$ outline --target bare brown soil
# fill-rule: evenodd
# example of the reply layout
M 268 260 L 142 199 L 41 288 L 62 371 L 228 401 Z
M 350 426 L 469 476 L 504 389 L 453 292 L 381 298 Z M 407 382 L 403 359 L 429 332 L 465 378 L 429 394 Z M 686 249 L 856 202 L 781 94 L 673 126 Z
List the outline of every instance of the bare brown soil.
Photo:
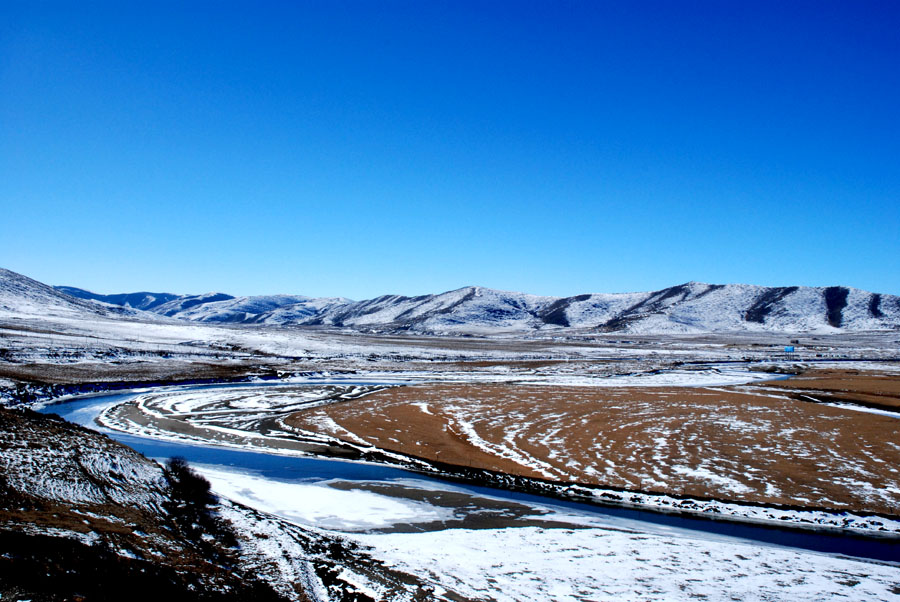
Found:
M 900 409 L 900 375 L 887 375 L 855 370 L 819 370 L 802 375 L 787 381 L 775 381 L 770 385 L 800 395 L 807 394 L 815 399 L 848 401 L 870 406 L 877 406 Z
M 89 362 L 69 364 L 49 364 L 45 363 L 23 364 L 0 363 L 0 378 L 7 378 L 16 381 L 53 385 L 58 384 L 125 381 L 178 380 L 186 380 L 202 378 L 225 379 L 257 374 L 262 370 L 258 363 L 220 363 L 182 362 L 177 361 L 159 362 L 148 361 L 117 364 L 106 362 Z
M 287 419 L 290 426 L 349 439 L 347 431 L 378 447 L 439 461 L 496 470 L 514 474 L 624 488 L 765 503 L 773 503 L 900 514 L 900 419 L 804 401 L 794 397 L 813 388 L 849 396 L 874 396 L 883 402 L 896 403 L 897 379 L 876 374 L 834 371 L 820 374 L 810 373 L 801 379 L 722 388 L 592 388 L 502 385 L 438 384 L 389 389 L 364 398 L 301 412 Z

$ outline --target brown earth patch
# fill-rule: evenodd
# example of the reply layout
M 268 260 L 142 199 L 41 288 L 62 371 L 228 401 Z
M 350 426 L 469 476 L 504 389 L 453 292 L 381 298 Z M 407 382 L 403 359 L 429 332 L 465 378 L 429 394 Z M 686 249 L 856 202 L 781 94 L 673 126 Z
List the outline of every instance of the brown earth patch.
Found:
M 54 364 L 44 363 L 20 364 L 0 363 L 0 377 L 23 382 L 51 385 L 58 384 L 129 381 L 151 381 L 155 380 L 178 381 L 202 378 L 217 379 L 237 378 L 261 373 L 266 369 L 257 363 L 246 362 L 220 363 L 186 362 L 179 361 L 159 362 L 148 361 L 117 364 L 106 362 L 87 362 L 71 364 Z
M 814 397 L 823 397 L 828 400 L 843 400 L 871 406 L 900 409 L 900 375 L 888 375 L 856 370 L 818 370 L 809 372 L 788 381 L 777 381 L 770 383 L 770 386 L 790 391 L 795 394 L 807 393 Z
M 894 417 L 799 401 L 792 396 L 815 382 L 823 388 L 837 378 L 845 393 L 878 394 L 895 390 L 891 378 L 867 374 L 831 373 L 802 380 L 717 388 L 587 388 L 509 385 L 435 384 L 389 389 L 363 398 L 297 413 L 286 420 L 291 427 L 347 438 L 347 431 L 377 447 L 449 463 L 502 471 L 506 473 L 614 487 L 746 501 L 900 514 L 900 420 Z

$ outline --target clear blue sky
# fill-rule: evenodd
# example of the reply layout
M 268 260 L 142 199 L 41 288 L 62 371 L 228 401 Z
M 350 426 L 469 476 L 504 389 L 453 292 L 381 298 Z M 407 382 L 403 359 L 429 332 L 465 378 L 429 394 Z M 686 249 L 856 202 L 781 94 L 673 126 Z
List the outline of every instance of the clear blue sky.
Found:
M 245 2 L 48 3 L 0 2 L 0 265 L 52 284 L 70 284 L 105 293 L 144 290 L 196 293 L 217 289 L 237 294 L 290 293 L 364 298 L 386 293 L 421 294 L 472 284 L 551 295 L 656 289 L 690 280 L 778 285 L 844 285 L 900 294 L 900 4 L 893 2 L 393 2 Z

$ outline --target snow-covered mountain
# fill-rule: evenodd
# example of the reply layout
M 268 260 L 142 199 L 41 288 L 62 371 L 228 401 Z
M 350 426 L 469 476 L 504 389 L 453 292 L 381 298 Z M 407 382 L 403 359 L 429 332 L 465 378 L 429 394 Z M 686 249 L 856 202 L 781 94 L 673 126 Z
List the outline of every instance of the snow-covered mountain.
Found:
M 348 299 L 328 298 L 315 299 L 303 296 L 291 295 L 278 295 L 234 297 L 221 293 L 211 293 L 204 295 L 182 297 L 160 306 L 151 311 L 164 315 L 204 322 L 250 323 L 270 323 L 274 324 L 299 323 L 333 306 L 348 303 Z
M 803 331 L 871 330 L 894 329 L 900 327 L 900 297 L 876 294 L 845 287 L 766 287 L 740 284 L 718 285 L 692 282 L 649 293 L 606 295 L 587 295 L 561 300 L 555 311 L 560 323 L 609 331 L 624 331 L 634 333 L 753 331 L 757 330 L 794 332 Z
M 117 304 L 110 304 L 78 298 L 47 285 L 12 271 L 0 268 L 0 316 L 82 317 L 109 317 L 132 316 L 140 312 Z
M 540 312 L 555 298 L 500 291 L 478 287 L 467 287 L 435 295 L 408 297 L 392 295 L 337 306 L 304 323 L 365 328 L 403 330 L 437 333 L 523 331 L 536 329 L 545 325 Z
M 113 294 L 105 295 L 70 286 L 55 286 L 56 290 L 73 297 L 147 311 L 164 316 L 200 322 L 219 323 L 244 323 L 297 324 L 317 316 L 324 311 L 352 302 L 345 298 L 313 298 L 297 295 L 269 295 L 236 297 L 222 292 L 212 292 L 199 295 L 186 295 L 146 292 Z
M 571 297 L 546 297 L 471 286 L 439 294 L 414 297 L 390 295 L 355 302 L 344 298 L 312 298 L 294 295 L 235 297 L 220 292 L 201 295 L 173 295 L 166 293 L 138 293 L 114 295 L 100 295 L 69 287 L 52 288 L 7 270 L 0 270 L 0 312 L 26 308 L 31 312 L 91 312 L 107 315 L 117 308 L 108 304 L 118 302 L 129 315 L 148 314 L 130 308 L 142 307 L 151 314 L 196 322 L 284 325 L 322 325 L 388 332 L 408 332 L 438 334 L 492 334 L 575 328 L 595 331 L 646 334 L 746 331 L 795 332 L 826 332 L 900 329 L 900 297 L 845 287 L 768 287 L 739 284 L 720 285 L 691 282 L 653 292 L 578 295 Z M 66 294 L 69 290 L 81 298 Z
M 158 306 L 183 296 L 169 293 L 156 293 L 144 292 L 104 295 L 74 287 L 66 286 L 55 286 L 56 289 L 73 297 L 82 299 L 93 300 L 111 304 L 143 310 L 152 310 Z
M 600 331 L 655 334 L 737 331 L 781 331 L 785 332 L 900 329 L 900 296 L 874 294 L 846 287 L 767 287 L 748 285 L 714 285 L 691 282 L 658 291 L 641 293 L 589 294 L 563 298 L 543 297 L 471 287 L 436 295 L 412 298 L 391 296 L 353 303 L 325 312 L 305 323 L 433 333 L 489 333 L 543 329 L 580 328 Z

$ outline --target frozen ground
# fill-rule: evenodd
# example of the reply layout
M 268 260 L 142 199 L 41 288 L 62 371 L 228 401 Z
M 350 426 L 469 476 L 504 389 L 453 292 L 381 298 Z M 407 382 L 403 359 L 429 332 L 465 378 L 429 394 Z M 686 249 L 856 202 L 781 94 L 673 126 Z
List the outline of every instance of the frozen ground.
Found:
M 900 598 L 900 568 L 749 544 L 683 540 L 679 538 L 603 529 L 548 529 L 526 528 L 483 531 L 452 530 L 423 534 L 361 535 L 353 539 L 374 548 L 370 554 L 401 570 L 428 577 L 436 583 L 472 599 L 493 599 L 499 602 L 533 600 L 579 601 L 620 600 L 783 600 L 788 601 L 836 599 L 859 600 L 888 600 Z
M 420 503 L 357 491 L 336 492 L 326 483 L 279 483 L 238 472 L 200 467 L 219 493 L 297 524 L 322 526 L 323 518 L 330 528 L 341 531 L 345 539 L 364 546 L 366 554 L 398 570 L 415 575 L 433 586 L 432 599 L 443 600 L 447 590 L 470 600 L 522 601 L 531 600 L 579 601 L 590 600 L 821 600 L 825 599 L 870 600 L 900 599 L 900 566 L 863 561 L 746 542 L 721 536 L 702 536 L 661 526 L 641 531 L 634 521 L 620 520 L 605 524 L 599 519 L 571 512 L 534 508 L 534 515 L 563 522 L 564 526 L 553 528 L 527 526 L 497 529 L 431 529 L 418 533 L 365 533 L 360 529 L 382 527 L 392 522 L 408 522 L 411 511 L 426 521 L 436 512 L 422 511 Z M 359 576 L 363 590 L 378 595 L 378 587 Z
M 331 487 L 329 481 L 302 482 L 281 482 L 244 472 L 223 470 L 212 466 L 197 465 L 194 467 L 211 482 L 216 492 L 228 498 L 282 518 L 302 526 L 343 531 L 363 531 L 387 527 L 400 523 L 425 523 L 452 519 L 452 510 L 412 500 L 386 496 L 359 489 L 344 490 Z
M 747 502 L 894 514 L 900 506 L 900 446 L 900 413 L 849 403 L 861 393 L 837 392 L 851 397 L 845 404 L 816 403 L 804 381 L 793 389 L 790 380 L 775 383 L 690 387 L 691 382 L 705 384 L 716 378 L 737 380 L 740 374 L 709 374 L 705 370 L 677 372 L 602 378 L 596 387 L 440 382 L 385 390 L 347 404 L 335 404 L 306 409 L 283 421 L 300 432 L 313 432 L 431 460 L 531 477 L 639 491 Z M 894 403 L 893 378 L 843 370 L 848 377 L 834 386 L 874 388 L 868 397 L 882 404 Z M 640 387 L 634 385 L 657 380 L 668 386 Z
M 682 392 L 686 399 L 668 398 L 658 389 L 637 399 L 631 389 L 564 389 L 533 387 L 435 385 L 382 390 L 378 385 L 316 384 L 305 378 L 306 384 L 226 387 L 146 392 L 129 402 L 103 411 L 99 422 L 116 430 L 173 441 L 197 441 L 237 448 L 300 455 L 354 447 L 360 454 L 376 448 L 403 465 L 414 461 L 409 455 L 465 466 L 482 466 L 504 472 L 594 484 L 595 489 L 559 485 L 560 493 L 617 503 L 705 514 L 712 513 L 758 521 L 790 522 L 836 528 L 900 532 L 900 522 L 882 517 L 866 517 L 864 511 L 895 507 L 898 482 L 890 436 L 898 419 L 808 404 L 787 404 L 779 391 L 774 401 L 756 394 L 703 388 Z M 734 504 L 730 500 L 792 505 L 791 510 Z M 859 439 L 866 431 L 890 439 L 882 445 L 872 438 L 860 448 Z M 871 420 L 884 422 L 890 429 L 869 429 Z M 570 426 L 572 412 L 580 418 L 576 429 Z M 824 426 L 812 431 L 807 424 L 818 420 Z M 415 461 L 420 468 L 434 470 L 427 462 Z M 820 512 L 818 507 L 831 507 L 838 512 Z M 458 458 L 448 441 L 460 448 Z M 360 417 L 355 423 L 341 416 Z M 603 424 L 600 436 L 593 428 Z

